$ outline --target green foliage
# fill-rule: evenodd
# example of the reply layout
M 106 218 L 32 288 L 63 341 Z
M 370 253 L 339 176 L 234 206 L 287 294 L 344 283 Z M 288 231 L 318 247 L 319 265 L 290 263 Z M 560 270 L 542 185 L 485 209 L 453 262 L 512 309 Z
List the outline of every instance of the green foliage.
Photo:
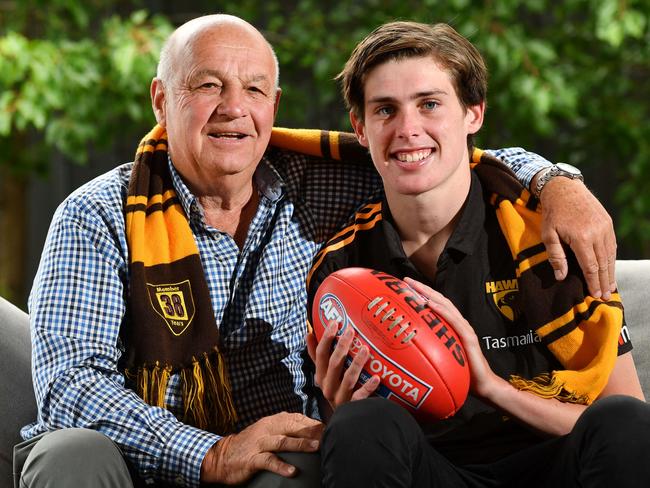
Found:
M 148 87 L 155 70 L 158 54 L 162 43 L 172 30 L 171 24 L 162 16 L 149 17 L 145 11 L 137 11 L 124 18 L 113 15 L 101 19 L 97 26 L 92 26 L 86 2 L 54 2 L 53 9 L 67 13 L 53 19 L 44 30 L 48 38 L 30 37 L 9 27 L 0 39 L 0 152 L 11 157 L 0 158 L 0 164 L 9 165 L 14 172 L 46 171 L 49 151 L 56 149 L 77 162 L 86 162 L 89 144 L 102 144 L 134 125 L 151 125 L 153 119 L 148 100 Z M 20 27 L 24 20 L 19 15 L 13 27 Z M 72 35 L 67 37 L 63 35 L 67 28 Z M 78 35 L 84 29 L 84 35 Z
M 226 12 L 243 17 L 259 27 L 275 47 L 282 69 L 283 98 L 278 119 L 280 125 L 329 127 L 350 130 L 334 79 L 356 43 L 380 23 L 398 19 L 450 23 L 477 46 L 486 58 L 491 74 L 486 123 L 478 141 L 483 147 L 524 146 L 555 160 L 567 160 L 593 173 L 591 180 L 597 187 L 600 169 L 609 168 L 601 183 L 616 188 L 616 197 L 621 209 L 617 218 L 619 238 L 650 256 L 650 103 L 650 0 L 484 0 L 369 0 L 320 2 L 316 0 L 229 0 L 191 2 L 187 12 Z M 54 148 L 82 162 L 89 142 L 98 143 L 137 125 L 142 128 L 153 122 L 147 93 L 160 44 L 171 28 L 166 18 L 138 12 L 130 14 L 133 2 L 112 0 L 34 0 L 26 3 L 13 2 L 12 22 L 0 26 L 0 155 L 0 163 L 27 170 L 46 169 L 47 152 Z M 178 14 L 179 8 L 174 8 L 177 22 L 190 17 Z M 38 139 L 38 133 L 44 136 L 43 143 L 24 144 Z
M 425 0 L 370 0 L 319 2 L 315 0 L 295 0 L 289 3 L 266 2 L 262 5 L 252 0 L 222 2 L 224 11 L 244 17 L 263 29 L 277 51 L 282 68 L 283 100 L 278 123 L 292 126 L 303 125 L 350 129 L 333 79 L 358 41 L 381 23 L 393 20 L 411 20 L 449 23 L 474 43 L 485 57 L 491 74 L 487 118 L 478 141 L 483 147 L 523 146 L 556 160 L 570 161 L 588 170 L 595 186 L 616 186 L 616 201 L 621 205 L 617 217 L 619 240 L 650 257 L 650 123 L 650 82 L 650 0 L 569 0 L 554 2 L 549 0 L 449 1 Z

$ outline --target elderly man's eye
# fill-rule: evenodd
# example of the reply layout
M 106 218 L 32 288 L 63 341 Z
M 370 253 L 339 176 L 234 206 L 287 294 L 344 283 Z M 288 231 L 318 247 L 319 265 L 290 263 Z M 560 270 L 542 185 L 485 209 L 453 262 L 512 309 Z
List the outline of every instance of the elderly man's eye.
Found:
M 265 93 L 266 92 L 259 87 L 257 86 L 249 86 L 248 89 L 249 92 L 257 94 L 260 94 L 264 95 Z

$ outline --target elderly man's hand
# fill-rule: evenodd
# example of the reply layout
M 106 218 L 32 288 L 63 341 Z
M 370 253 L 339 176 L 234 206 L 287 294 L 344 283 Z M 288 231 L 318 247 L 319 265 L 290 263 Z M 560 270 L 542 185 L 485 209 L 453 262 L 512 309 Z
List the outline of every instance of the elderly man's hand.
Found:
M 566 256 L 561 242 L 568 244 L 573 251 L 583 272 L 591 295 L 608 299 L 616 287 L 615 278 L 616 240 L 611 217 L 600 203 L 591 193 L 582 182 L 561 177 L 555 177 L 549 181 L 543 189 L 540 196 L 542 207 L 542 238 L 549 256 L 549 260 L 555 271 L 556 279 L 561 280 L 566 277 L 568 270 Z
M 242 431 L 223 438 L 208 451 L 201 467 L 201 482 L 206 483 L 238 484 L 247 480 L 255 473 L 262 470 L 270 471 L 289 478 L 297 473 L 295 468 L 282 460 L 273 453 L 284 451 L 291 452 L 316 452 L 319 447 L 324 424 L 300 414 L 283 412 L 259 420 Z

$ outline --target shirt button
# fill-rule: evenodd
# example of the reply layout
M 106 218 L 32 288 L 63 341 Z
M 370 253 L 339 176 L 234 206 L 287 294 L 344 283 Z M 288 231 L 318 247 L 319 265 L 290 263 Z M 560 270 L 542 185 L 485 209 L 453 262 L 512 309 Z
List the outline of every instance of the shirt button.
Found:
M 184 477 L 180 475 L 178 475 L 174 480 L 176 484 L 180 485 L 184 485 L 185 483 Z

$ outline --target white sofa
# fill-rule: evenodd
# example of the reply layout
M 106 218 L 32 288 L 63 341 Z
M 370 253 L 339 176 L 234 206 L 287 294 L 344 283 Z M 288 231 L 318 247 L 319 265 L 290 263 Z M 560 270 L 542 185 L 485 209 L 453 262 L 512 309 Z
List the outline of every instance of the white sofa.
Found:
M 12 446 L 20 441 L 19 428 L 35 419 L 36 410 L 30 371 L 30 343 L 28 318 L 26 314 L 0 297 L 0 487 L 12 486 Z M 633 354 L 646 398 L 650 399 L 650 260 L 618 260 L 617 265 L 617 281 L 624 302 L 627 322 L 634 347 Z

